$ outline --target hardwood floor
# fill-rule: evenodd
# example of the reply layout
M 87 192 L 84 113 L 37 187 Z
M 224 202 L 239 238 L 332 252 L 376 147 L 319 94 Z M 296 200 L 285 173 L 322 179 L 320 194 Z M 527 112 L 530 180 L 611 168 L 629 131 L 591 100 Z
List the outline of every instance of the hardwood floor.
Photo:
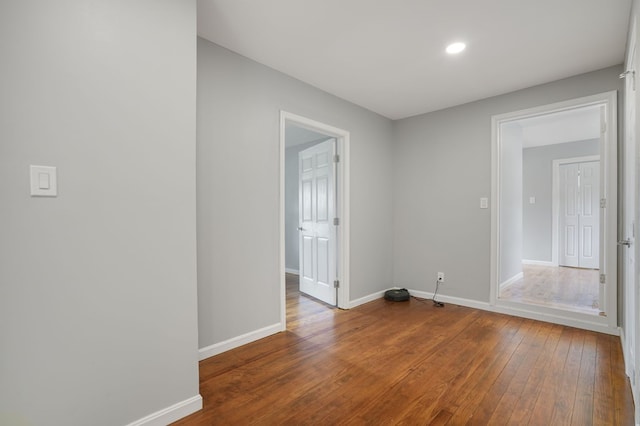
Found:
M 499 293 L 501 299 L 557 308 L 595 315 L 600 315 L 598 299 L 599 295 L 599 270 L 564 267 L 556 267 L 536 265 L 523 265 L 523 278 L 508 286 Z
M 292 331 L 304 326 L 308 323 L 317 321 L 316 316 L 324 314 L 329 315 L 331 311 L 334 307 L 311 297 L 303 294 L 299 291 L 299 280 L 298 275 L 286 273 L 286 299 L 287 329 Z
M 436 308 L 430 301 L 388 302 L 380 299 L 347 311 L 333 309 L 293 292 L 287 296 L 288 330 L 200 362 L 200 387 L 204 402 L 203 410 L 175 423 L 179 425 L 307 425 L 322 424 L 373 425 L 384 424 L 427 425 L 500 424 L 523 425 L 633 425 L 633 405 L 630 388 L 625 374 L 618 337 L 448 304 L 443 308 Z

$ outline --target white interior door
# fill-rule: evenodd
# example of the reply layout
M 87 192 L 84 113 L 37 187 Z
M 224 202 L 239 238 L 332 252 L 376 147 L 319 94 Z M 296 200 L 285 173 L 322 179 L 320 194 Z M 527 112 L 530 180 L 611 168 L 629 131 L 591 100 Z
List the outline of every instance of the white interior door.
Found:
M 625 83 L 625 132 L 623 152 L 624 163 L 623 182 L 623 222 L 622 239 L 623 277 L 625 320 L 625 350 L 627 373 L 630 377 L 636 402 L 638 406 L 638 391 L 637 374 L 639 366 L 637 356 L 637 343 L 638 293 L 638 284 L 635 262 L 639 255 L 635 242 L 635 225 L 638 213 L 637 204 L 638 200 L 636 195 L 638 190 L 637 177 L 636 139 L 635 135 L 636 117 L 635 73 L 631 72 L 627 76 Z M 635 42 L 627 66 L 628 70 L 635 71 Z
M 578 266 L 584 268 L 599 269 L 599 240 L 600 212 L 599 200 L 600 176 L 600 162 L 598 161 L 579 163 L 578 187 L 579 199 L 579 244 L 578 255 L 579 257 Z
M 559 265 L 564 266 L 599 269 L 599 245 L 600 209 L 599 204 L 600 170 L 599 160 L 587 162 L 564 164 L 560 165 L 560 206 Z
M 300 291 L 332 305 L 336 305 L 336 290 L 334 286 L 334 282 L 336 275 L 336 235 L 333 220 L 335 216 L 334 156 L 335 150 L 335 140 L 331 139 L 300 152 L 299 157 L 299 182 L 300 242 L 299 246 L 300 284 Z
M 560 225 L 559 246 L 560 250 L 559 255 L 559 265 L 563 266 L 578 267 L 579 263 L 578 249 L 579 245 L 578 230 L 579 225 L 578 204 L 578 180 L 579 166 L 577 162 L 570 164 L 562 164 L 560 167 Z

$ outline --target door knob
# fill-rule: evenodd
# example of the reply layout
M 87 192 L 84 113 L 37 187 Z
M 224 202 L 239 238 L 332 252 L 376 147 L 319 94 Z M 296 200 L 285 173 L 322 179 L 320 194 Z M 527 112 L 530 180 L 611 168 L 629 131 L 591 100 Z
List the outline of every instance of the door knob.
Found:
M 623 245 L 629 247 L 630 247 L 631 243 L 632 242 L 628 239 L 624 240 L 619 240 L 617 244 L 619 245 Z
M 304 231 L 305 229 L 302 227 L 301 227 L 296 228 L 300 231 Z

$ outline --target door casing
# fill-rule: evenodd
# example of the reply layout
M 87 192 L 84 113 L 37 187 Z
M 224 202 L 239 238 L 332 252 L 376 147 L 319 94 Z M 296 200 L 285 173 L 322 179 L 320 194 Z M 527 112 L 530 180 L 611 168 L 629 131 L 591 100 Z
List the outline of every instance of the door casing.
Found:
M 336 232 L 337 239 L 336 244 L 337 278 L 339 282 L 337 306 L 342 309 L 350 309 L 349 287 L 350 283 L 349 263 L 350 245 L 349 237 L 350 221 L 350 205 L 349 201 L 350 175 L 350 132 L 312 119 L 289 112 L 280 110 L 280 193 L 279 224 L 280 232 L 279 253 L 280 263 L 279 268 L 281 285 L 280 290 L 280 325 L 282 331 L 286 330 L 286 294 L 285 271 L 285 154 L 286 150 L 285 139 L 285 130 L 288 123 L 332 137 L 336 139 L 336 150 L 339 160 L 336 166 L 336 188 L 337 192 L 336 203 L 336 216 L 340 219 Z
M 491 268 L 490 305 L 492 310 L 518 316 L 551 322 L 616 335 L 620 335 L 617 323 L 617 167 L 617 91 L 611 91 L 594 95 L 498 115 L 492 117 L 492 188 L 491 211 Z M 500 155 L 501 151 L 500 128 L 503 123 L 594 105 L 602 106 L 605 114 L 600 150 L 601 162 L 601 198 L 606 198 L 606 208 L 602 209 L 601 248 L 604 260 L 600 262 L 601 273 L 605 274 L 606 280 L 604 305 L 606 316 L 597 316 L 567 311 L 549 307 L 537 306 L 499 299 L 499 281 L 498 272 L 500 268 L 499 242 L 500 238 L 500 202 L 499 198 L 501 173 Z

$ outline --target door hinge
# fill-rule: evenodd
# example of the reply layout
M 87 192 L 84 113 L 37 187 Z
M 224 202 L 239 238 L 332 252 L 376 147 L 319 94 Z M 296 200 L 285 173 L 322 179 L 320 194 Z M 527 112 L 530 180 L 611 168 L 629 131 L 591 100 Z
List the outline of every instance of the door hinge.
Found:
M 599 278 L 599 282 L 602 284 L 604 284 L 606 281 L 606 275 L 604 274 L 600 274 Z
M 340 160 L 340 156 L 337 154 L 335 154 L 333 158 L 334 163 L 338 163 Z
M 339 280 L 334 280 L 334 288 L 338 288 L 340 287 L 340 283 Z
M 334 226 L 338 226 L 340 223 L 339 218 L 334 218 L 333 220 L 333 224 Z
M 600 198 L 600 208 L 606 208 L 606 198 L 602 198 L 601 200 Z

